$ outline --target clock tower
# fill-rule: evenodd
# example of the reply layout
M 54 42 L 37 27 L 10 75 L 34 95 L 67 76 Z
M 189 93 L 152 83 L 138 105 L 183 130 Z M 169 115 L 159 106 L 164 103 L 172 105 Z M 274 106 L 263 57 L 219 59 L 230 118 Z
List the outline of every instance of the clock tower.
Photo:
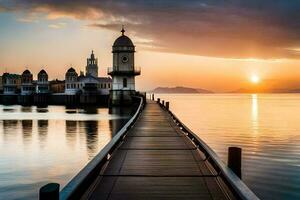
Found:
M 116 39 L 112 47 L 113 59 L 113 64 L 112 68 L 109 68 L 108 73 L 112 78 L 112 88 L 110 96 L 110 100 L 112 105 L 130 104 L 132 101 L 132 97 L 135 93 L 135 76 L 140 75 L 140 70 L 135 67 L 134 57 L 135 51 L 135 47 L 133 43 L 130 38 L 125 35 L 124 26 L 121 31 L 121 36 Z

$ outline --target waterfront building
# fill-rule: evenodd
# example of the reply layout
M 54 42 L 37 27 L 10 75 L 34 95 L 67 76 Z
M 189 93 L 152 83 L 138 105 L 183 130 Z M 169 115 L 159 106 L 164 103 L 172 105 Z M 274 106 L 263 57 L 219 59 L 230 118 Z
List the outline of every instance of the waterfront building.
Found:
M 70 67 L 72 68 L 69 68 L 65 75 L 65 94 L 68 95 L 75 95 L 79 90 L 78 75 L 74 68 Z
M 132 101 L 132 97 L 135 93 L 135 76 L 140 75 L 140 70 L 135 67 L 134 57 L 135 51 L 135 47 L 131 39 L 124 34 L 125 33 L 124 26 L 121 31 L 121 36 L 116 39 L 112 47 L 113 59 L 113 67 L 108 69 L 108 73 L 112 78 L 112 88 L 110 96 L 111 105 L 130 104 Z
M 50 88 L 51 93 L 64 93 L 65 91 L 65 82 L 64 80 L 60 80 L 57 79 L 53 80 L 49 82 Z
M 38 73 L 38 77 L 36 87 L 36 93 L 39 94 L 46 94 L 50 92 L 49 89 L 48 75 L 44 69 L 43 69 Z
M 94 52 L 93 54 L 93 50 L 90 58 L 87 58 L 86 74 L 86 76 L 90 76 L 89 75 L 94 77 L 98 77 L 98 60 L 99 59 L 95 58 Z
M 21 78 L 21 95 L 29 95 L 33 94 L 35 87 L 34 89 L 33 81 L 33 77 L 32 73 L 28 70 L 26 70 L 22 73 Z
M 19 93 L 21 85 L 21 76 L 17 74 L 14 74 L 4 73 L 2 77 L 3 85 L 3 94 L 8 95 L 14 95 Z
M 80 72 L 80 73 L 79 77 L 78 74 L 74 68 L 69 68 L 65 75 L 65 94 L 68 95 L 84 95 L 85 97 L 93 95 L 109 95 L 112 85 L 112 79 L 109 77 L 98 77 L 98 60 L 95 56 L 93 50 L 90 58 L 87 58 L 87 60 L 86 73 Z

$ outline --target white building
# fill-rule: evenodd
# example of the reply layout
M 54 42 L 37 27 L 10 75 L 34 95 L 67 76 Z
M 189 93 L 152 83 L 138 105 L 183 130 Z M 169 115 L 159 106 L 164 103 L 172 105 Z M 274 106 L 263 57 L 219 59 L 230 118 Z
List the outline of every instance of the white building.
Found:
M 125 31 L 123 27 L 121 31 L 122 35 L 116 39 L 114 43 L 112 48 L 113 58 L 113 67 L 108 69 L 108 73 L 112 78 L 112 82 L 111 101 L 112 105 L 126 104 L 130 104 L 132 100 L 132 96 L 135 92 L 135 76 L 140 75 L 140 69 L 135 68 L 134 55 L 135 51 L 135 47 L 131 39 L 124 34 Z
M 87 74 L 85 76 L 82 72 L 79 77 L 78 75 L 74 68 L 71 67 L 66 73 L 65 78 L 65 94 L 70 95 L 83 94 L 100 95 L 109 95 L 112 85 L 112 79 L 108 77 L 97 77 L 98 73 L 97 58 L 96 60 L 93 53 L 93 51 L 90 59 L 88 59 L 88 65 L 86 69 L 90 71 L 85 73 Z
M 18 93 L 21 85 L 21 76 L 17 74 L 14 74 L 4 73 L 2 77 L 3 85 L 3 94 L 8 95 L 14 95 Z
M 70 67 L 66 73 L 65 78 L 65 94 L 70 95 L 75 95 L 79 90 L 80 84 L 79 86 L 78 79 L 78 75 L 74 68 Z
M 29 95 L 33 94 L 35 89 L 33 83 L 33 77 L 32 73 L 28 70 L 26 70 L 22 73 L 21 78 L 21 95 Z
M 44 69 L 43 69 L 38 73 L 38 77 L 36 87 L 36 93 L 39 94 L 44 94 L 49 93 L 49 88 L 48 75 Z

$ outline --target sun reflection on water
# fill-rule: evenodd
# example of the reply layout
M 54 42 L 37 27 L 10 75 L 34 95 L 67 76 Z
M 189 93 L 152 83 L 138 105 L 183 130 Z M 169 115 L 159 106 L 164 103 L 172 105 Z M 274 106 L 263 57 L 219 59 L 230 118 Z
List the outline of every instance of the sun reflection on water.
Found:
M 252 101 L 252 119 L 251 117 L 252 121 L 252 127 L 253 133 L 258 134 L 258 125 L 259 127 L 258 118 L 258 98 L 257 94 L 253 94 L 251 95 Z

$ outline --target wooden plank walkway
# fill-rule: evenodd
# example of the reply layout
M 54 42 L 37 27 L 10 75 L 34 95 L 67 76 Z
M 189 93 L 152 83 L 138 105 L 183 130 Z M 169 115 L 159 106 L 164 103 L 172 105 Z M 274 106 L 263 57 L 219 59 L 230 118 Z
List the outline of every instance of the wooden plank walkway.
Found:
M 100 174 L 95 182 L 81 199 L 101 200 L 134 199 L 199 199 L 229 199 L 218 182 L 216 177 L 205 164 L 203 155 L 200 152 L 175 124 L 168 113 L 153 101 L 149 101 L 146 106 L 145 109 L 133 128 L 130 129 L 124 141 L 113 154 L 104 170 Z

